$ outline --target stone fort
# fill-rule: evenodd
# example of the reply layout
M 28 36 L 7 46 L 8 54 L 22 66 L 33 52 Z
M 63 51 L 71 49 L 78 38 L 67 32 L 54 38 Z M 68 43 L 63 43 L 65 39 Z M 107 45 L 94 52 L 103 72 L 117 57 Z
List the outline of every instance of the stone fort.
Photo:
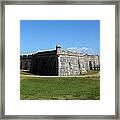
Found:
M 20 69 L 29 70 L 29 72 L 35 75 L 48 76 L 75 76 L 79 75 L 83 73 L 85 73 L 90 70 L 100 70 L 100 59 L 99 55 L 92 55 L 75 52 L 67 50 L 63 50 L 60 45 L 57 45 L 55 50 L 39 52 L 36 53 L 31 55 L 21 55 L 20 58 Z

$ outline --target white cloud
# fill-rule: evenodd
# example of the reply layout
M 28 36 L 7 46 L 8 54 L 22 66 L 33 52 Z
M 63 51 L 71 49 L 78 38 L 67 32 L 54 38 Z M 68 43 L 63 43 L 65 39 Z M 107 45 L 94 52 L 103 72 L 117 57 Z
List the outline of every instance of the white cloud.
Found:
M 42 49 L 44 50 L 39 50 L 34 53 L 42 52 L 55 50 L 56 49 Z
M 66 49 L 70 50 L 74 50 L 78 48 L 76 47 L 71 47 Z
M 98 52 L 91 48 L 85 47 L 78 48 L 76 47 L 69 47 L 71 48 L 67 48 L 67 50 L 75 52 L 77 52 L 85 54 L 98 54 Z

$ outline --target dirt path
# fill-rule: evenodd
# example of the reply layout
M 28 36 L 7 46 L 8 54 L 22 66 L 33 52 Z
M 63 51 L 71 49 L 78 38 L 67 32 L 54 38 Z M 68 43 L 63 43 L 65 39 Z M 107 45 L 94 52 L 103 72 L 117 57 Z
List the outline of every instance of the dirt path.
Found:
M 100 76 L 98 72 L 97 74 L 87 75 L 74 76 L 45 76 L 33 75 L 23 75 L 23 74 L 19 76 L 24 77 L 99 77 Z

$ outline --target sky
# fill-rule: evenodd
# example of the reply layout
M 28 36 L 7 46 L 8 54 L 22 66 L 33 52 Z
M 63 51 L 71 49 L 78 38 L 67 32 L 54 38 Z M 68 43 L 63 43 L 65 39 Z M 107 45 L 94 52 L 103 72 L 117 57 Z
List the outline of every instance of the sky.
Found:
M 20 54 L 25 54 L 34 53 L 41 50 L 43 51 L 46 50 L 53 50 L 57 44 L 59 44 L 61 45 L 62 49 L 66 49 L 73 50 L 71 49 L 85 50 L 94 51 L 94 52 L 99 54 L 100 50 L 100 21 L 98 20 L 21 20 L 20 23 Z

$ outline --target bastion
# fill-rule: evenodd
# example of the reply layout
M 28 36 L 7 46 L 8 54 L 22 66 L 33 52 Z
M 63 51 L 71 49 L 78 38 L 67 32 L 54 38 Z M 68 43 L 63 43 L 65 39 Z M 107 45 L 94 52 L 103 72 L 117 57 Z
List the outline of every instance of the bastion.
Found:
M 60 45 L 57 45 L 55 50 L 54 50 L 39 52 L 36 53 L 31 55 L 21 55 L 20 58 L 20 69 L 29 70 L 29 72 L 36 75 L 47 76 L 77 76 L 83 73 L 85 73 L 91 70 L 100 70 L 100 59 L 99 55 L 87 54 L 80 53 L 62 49 Z

